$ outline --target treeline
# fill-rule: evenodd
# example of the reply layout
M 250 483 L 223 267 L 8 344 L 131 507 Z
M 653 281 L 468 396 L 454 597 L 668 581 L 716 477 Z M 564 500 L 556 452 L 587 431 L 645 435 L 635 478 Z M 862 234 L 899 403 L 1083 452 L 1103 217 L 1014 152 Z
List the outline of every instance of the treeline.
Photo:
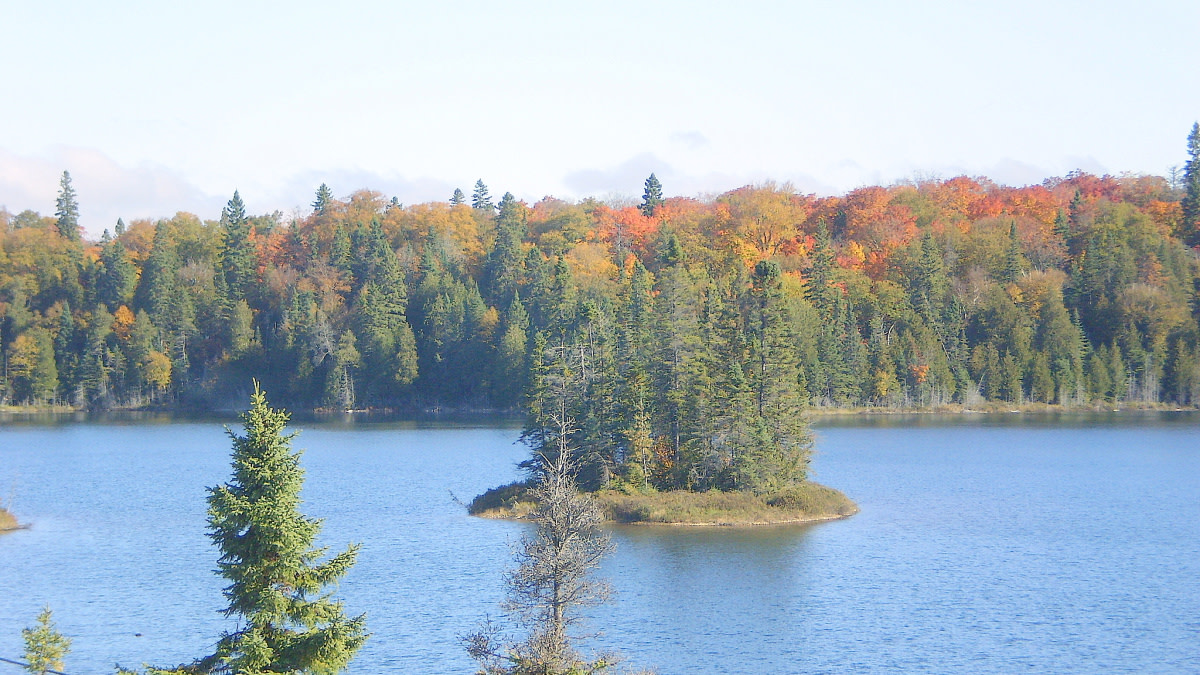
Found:
M 1117 401 L 1195 403 L 1200 400 L 1196 253 L 1185 244 L 1199 244 L 1200 142 L 1191 143 L 1189 168 L 1177 186 L 1160 177 L 1071 175 L 1016 189 L 966 177 L 857 189 L 843 196 L 819 198 L 771 183 L 740 188 L 708 200 L 666 198 L 652 175 L 641 203 L 569 202 L 548 197 L 530 206 L 507 194 L 495 205 L 481 181 L 469 200 L 460 190 L 448 201 L 407 206 L 365 189 L 340 200 L 322 185 L 308 216 L 286 222 L 279 213 L 251 216 L 236 192 L 217 222 L 181 213 L 167 220 L 121 223 L 94 243 L 80 238 L 75 190 L 64 173 L 56 216 L 0 212 L 0 341 L 5 360 L 0 395 L 7 404 L 61 403 L 96 408 L 153 404 L 230 405 L 255 376 L 291 406 L 509 408 L 521 405 L 532 374 L 551 366 L 549 353 L 582 369 L 592 410 L 577 410 L 580 423 L 592 416 L 631 455 L 675 454 L 693 439 L 738 436 L 731 422 L 722 434 L 697 427 L 787 398 L 788 406 L 929 406 L 952 402 L 1033 401 L 1072 405 Z

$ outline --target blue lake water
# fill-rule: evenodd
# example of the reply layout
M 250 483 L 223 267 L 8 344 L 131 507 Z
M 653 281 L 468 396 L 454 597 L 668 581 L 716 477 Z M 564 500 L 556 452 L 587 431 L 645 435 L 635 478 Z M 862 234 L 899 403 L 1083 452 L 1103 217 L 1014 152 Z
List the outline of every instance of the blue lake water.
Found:
M 750 529 L 616 528 L 617 550 L 602 570 L 618 591 L 612 603 L 592 611 L 584 651 L 617 649 L 636 667 L 656 667 L 660 673 L 1122 673 L 1200 673 L 1200 416 L 1195 412 L 1056 416 L 1004 415 L 837 418 L 818 421 L 815 478 L 852 496 L 863 510 L 853 518 L 818 525 Z M 205 487 L 229 479 L 229 443 L 219 422 L 163 420 L 18 423 L 0 422 L 0 492 L 30 529 L 0 537 L 0 657 L 20 657 L 21 631 L 45 604 L 53 608 L 59 628 L 74 640 L 67 673 L 112 673 L 114 665 L 173 665 L 207 653 L 225 627 L 214 550 L 205 535 Z M 514 463 L 525 455 L 511 426 L 298 422 L 306 471 L 304 513 L 325 519 L 321 542 L 335 548 L 361 541 L 360 559 L 338 591 L 350 612 L 367 612 L 372 637 L 349 672 L 470 673 L 474 667 L 456 640 L 486 616 L 501 620 L 502 575 L 523 524 L 470 518 L 456 501 L 518 476 Z

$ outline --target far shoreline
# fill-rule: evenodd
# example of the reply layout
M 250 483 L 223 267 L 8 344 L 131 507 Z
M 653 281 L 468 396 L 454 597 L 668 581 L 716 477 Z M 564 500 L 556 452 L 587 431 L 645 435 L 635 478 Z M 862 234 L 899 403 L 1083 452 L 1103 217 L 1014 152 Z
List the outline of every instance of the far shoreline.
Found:
M 1140 412 L 1200 412 L 1200 405 L 1181 406 L 1174 404 L 1145 402 L 1097 403 L 1082 405 L 1067 405 L 1040 403 L 983 402 L 971 404 L 952 403 L 935 406 L 891 407 L 875 406 L 842 407 L 828 406 L 809 406 L 804 412 L 812 420 L 846 418 L 858 416 L 873 417 L 941 415 L 954 416 L 1013 414 L 1101 414 Z M 518 411 L 508 408 L 434 406 L 418 407 L 371 406 L 366 408 L 345 410 L 322 407 L 307 408 L 289 407 L 295 421 L 317 420 L 347 416 L 365 419 L 374 417 L 404 420 L 442 420 L 458 418 L 474 419 L 488 417 L 520 421 L 524 418 Z M 61 417 L 70 416 L 119 416 L 163 415 L 191 419 L 234 419 L 241 409 L 226 406 L 200 407 L 179 404 L 99 409 L 62 405 L 0 405 L 0 422 L 6 417 L 27 419 L 39 416 Z

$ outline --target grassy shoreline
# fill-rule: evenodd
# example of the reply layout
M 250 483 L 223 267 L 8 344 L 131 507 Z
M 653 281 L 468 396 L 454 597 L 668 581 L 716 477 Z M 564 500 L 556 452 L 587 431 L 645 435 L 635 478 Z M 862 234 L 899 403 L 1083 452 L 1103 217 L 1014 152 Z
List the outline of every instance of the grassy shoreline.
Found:
M 1 506 L 0 509 L 0 533 L 16 530 L 24 528 L 17 520 L 14 515 Z
M 602 490 L 593 494 L 599 503 L 608 523 L 624 525 L 649 525 L 695 527 L 741 527 L 818 522 L 846 518 L 858 512 L 858 506 L 840 491 L 812 482 L 806 482 L 797 486 L 766 494 L 712 491 L 699 493 L 682 491 L 650 492 Z M 537 505 L 528 497 L 528 486 L 523 483 L 512 483 L 488 491 L 475 498 L 468 507 L 469 513 L 478 517 L 519 520 L 531 518 Z

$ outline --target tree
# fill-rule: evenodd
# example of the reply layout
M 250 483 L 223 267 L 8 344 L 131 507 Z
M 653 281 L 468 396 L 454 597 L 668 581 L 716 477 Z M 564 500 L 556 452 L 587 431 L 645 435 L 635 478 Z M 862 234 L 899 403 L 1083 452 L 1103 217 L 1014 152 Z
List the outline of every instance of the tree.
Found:
M 1179 229 L 1180 235 L 1189 246 L 1200 246 L 1200 123 L 1195 123 L 1187 139 L 1187 149 L 1189 158 L 1185 165 L 1183 182 L 1184 196 L 1181 204 L 1182 214 Z
M 209 535 L 219 550 L 218 573 L 230 582 L 223 592 L 229 603 L 224 614 L 239 617 L 239 630 L 222 634 L 215 653 L 184 669 L 189 672 L 280 673 L 339 673 L 366 640 L 365 615 L 347 619 L 341 602 L 332 600 L 326 588 L 344 577 L 356 559 L 357 544 L 322 562 L 316 562 L 327 550 L 312 548 L 322 522 L 305 517 L 299 510 L 303 471 L 299 464 L 300 455 L 289 448 L 295 433 L 283 434 L 289 413 L 270 408 L 256 381 L 249 410 L 241 415 L 245 436 L 228 431 L 233 443 L 231 482 L 209 489 Z
M 527 639 L 517 644 L 500 645 L 495 630 L 489 626 L 464 638 L 468 653 L 480 663 L 482 675 L 541 675 L 600 672 L 610 666 L 613 660 L 603 657 L 593 662 L 584 662 L 571 645 L 570 628 L 580 621 L 579 609 L 605 602 L 611 592 L 607 582 L 591 578 L 602 558 L 614 549 L 611 538 L 600 526 L 602 515 L 594 499 L 578 491 L 575 481 L 575 469 L 569 439 L 573 431 L 571 419 L 565 415 L 566 400 L 562 399 L 559 406 L 545 422 L 552 431 L 543 441 L 554 449 L 543 446 L 533 451 L 541 454 L 543 472 L 532 493 L 538 505 L 535 517 L 535 532 L 522 538 L 516 552 L 517 566 L 506 575 L 508 596 L 504 604 L 528 630 Z
M 321 215 L 325 213 L 333 200 L 333 195 L 331 189 L 323 182 L 317 190 L 315 200 L 312 205 L 314 214 Z
M 109 311 L 115 311 L 119 307 L 131 302 L 137 281 L 137 273 L 125 247 L 118 239 L 112 239 L 103 246 L 100 257 L 102 268 L 96 280 L 96 291 L 99 301 L 108 307 Z
M 71 177 L 68 171 L 64 171 L 60 180 L 60 190 L 56 202 L 56 226 L 60 234 L 69 241 L 78 242 L 82 239 L 79 230 L 79 210 L 75 191 L 72 185 Z
M 449 201 L 452 206 L 462 205 L 466 203 L 466 197 L 462 190 L 456 187 Z
M 660 182 L 652 172 L 645 182 L 645 191 L 643 197 L 643 202 L 640 208 L 643 215 L 648 216 L 652 216 L 660 205 L 664 203 L 662 187 Z
M 63 669 L 63 661 L 70 648 L 71 640 L 60 633 L 53 622 L 50 608 L 46 606 L 38 616 L 36 628 L 23 628 L 22 635 L 25 645 L 26 670 L 35 675 L 44 675 L 49 672 L 57 672 Z
M 250 238 L 252 226 L 246 215 L 244 204 L 237 190 L 222 211 L 221 222 L 224 229 L 224 247 L 221 256 L 221 268 L 225 278 L 230 301 L 245 298 L 256 275 L 254 245 Z
M 494 211 L 494 206 L 487 187 L 480 178 L 475 184 L 472 199 L 472 208 L 483 211 Z

